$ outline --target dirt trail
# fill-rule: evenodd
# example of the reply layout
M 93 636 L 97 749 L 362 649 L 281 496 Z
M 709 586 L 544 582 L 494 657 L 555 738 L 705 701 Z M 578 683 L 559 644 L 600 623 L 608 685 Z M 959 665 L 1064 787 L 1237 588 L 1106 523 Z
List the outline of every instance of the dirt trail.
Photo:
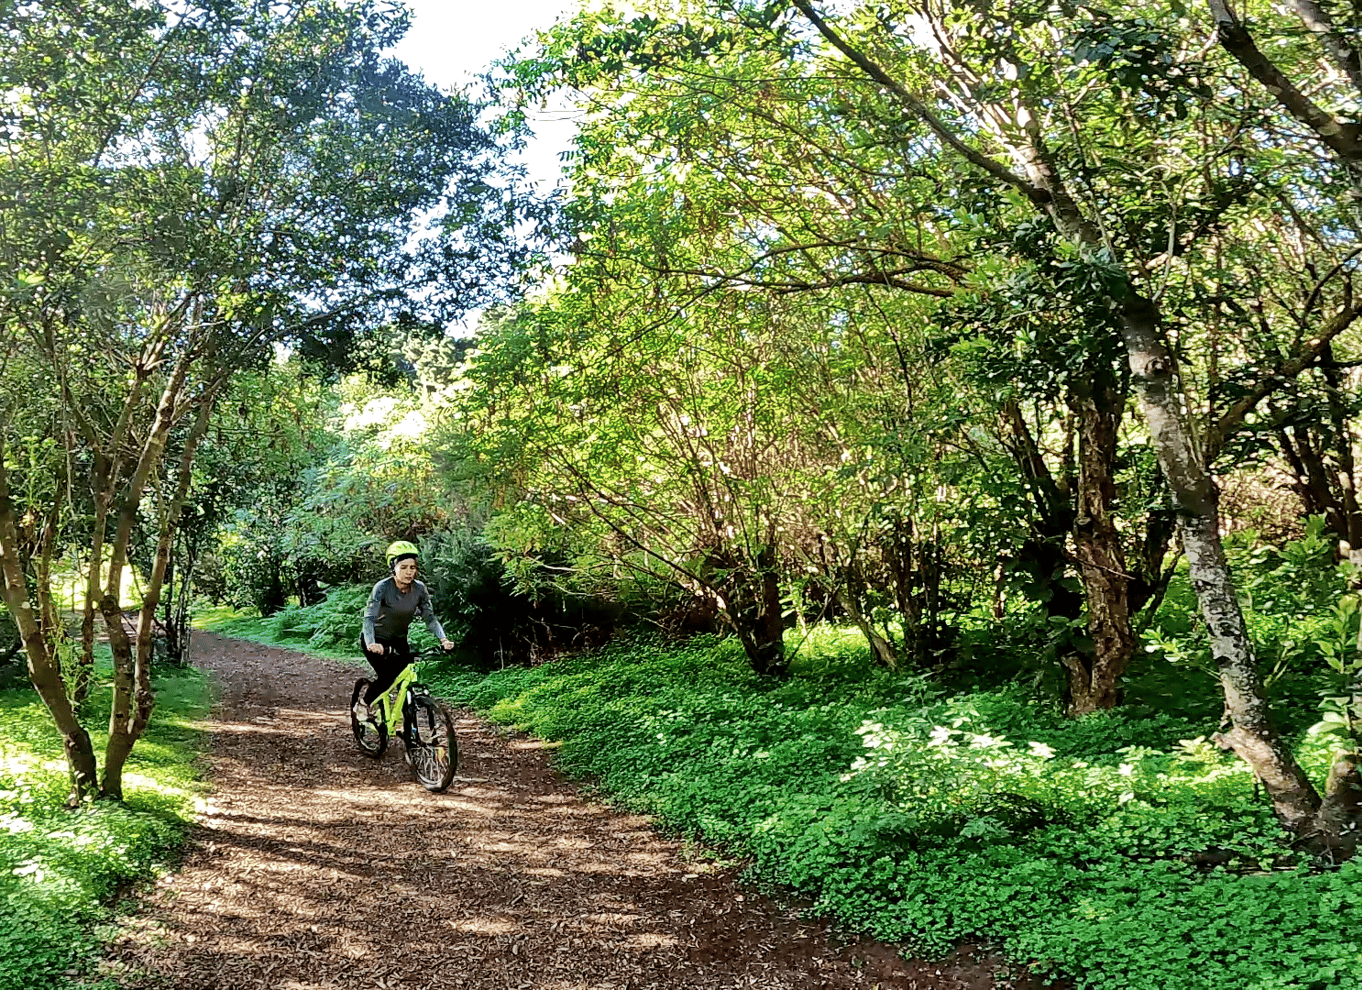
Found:
M 548 767 L 548 754 L 533 740 L 503 738 L 464 712 L 458 723 L 462 751 L 459 773 L 447 794 L 431 795 L 413 783 L 397 744 L 378 762 L 359 754 L 350 737 L 345 707 L 357 668 L 201 633 L 195 639 L 196 660 L 214 675 L 221 693 L 212 724 L 211 773 L 216 791 L 181 870 L 150 893 L 115 945 L 110 963 L 126 986 L 186 990 L 355 990 L 475 988 L 482 990 L 646 990 L 650 988 L 884 988 L 960 990 L 1037 985 L 993 976 L 995 962 L 962 954 L 949 964 L 906 962 L 876 943 L 838 945 L 825 927 L 739 887 L 731 871 L 713 869 L 649 829 L 649 822 L 585 799 Z

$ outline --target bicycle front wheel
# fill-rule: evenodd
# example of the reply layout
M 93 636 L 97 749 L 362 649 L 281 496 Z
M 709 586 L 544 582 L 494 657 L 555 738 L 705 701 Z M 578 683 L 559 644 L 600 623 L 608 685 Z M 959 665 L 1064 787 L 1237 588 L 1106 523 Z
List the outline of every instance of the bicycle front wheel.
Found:
M 372 682 L 367 678 L 359 678 L 355 684 L 350 705 L 350 716 L 352 732 L 359 747 L 366 754 L 375 757 L 381 756 L 386 749 L 388 738 L 387 726 L 376 711 L 364 701 L 364 696 Z
M 406 712 L 405 741 L 409 760 L 415 779 L 430 791 L 438 793 L 446 790 L 454 778 L 458 756 L 453 717 L 443 704 L 426 695 L 412 695 Z

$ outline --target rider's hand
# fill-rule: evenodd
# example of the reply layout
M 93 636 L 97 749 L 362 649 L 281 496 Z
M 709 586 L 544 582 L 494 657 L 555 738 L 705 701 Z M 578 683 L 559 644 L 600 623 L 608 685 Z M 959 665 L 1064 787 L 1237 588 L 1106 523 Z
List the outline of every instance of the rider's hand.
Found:
M 375 642 L 375 643 L 368 644 L 367 649 L 370 652 L 375 654 L 382 655 L 385 651 L 383 645 Z
M 455 645 L 453 641 L 448 639 L 441 639 L 440 644 L 442 649 L 447 652 L 453 650 Z

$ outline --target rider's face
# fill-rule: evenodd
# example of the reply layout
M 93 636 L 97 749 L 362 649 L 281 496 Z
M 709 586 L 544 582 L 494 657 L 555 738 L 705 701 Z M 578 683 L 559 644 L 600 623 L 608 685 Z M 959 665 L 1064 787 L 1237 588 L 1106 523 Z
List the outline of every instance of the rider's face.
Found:
M 395 567 L 394 571 L 395 579 L 398 585 L 404 587 L 409 586 L 413 581 L 417 572 L 417 561 L 414 559 L 406 559 L 399 562 Z

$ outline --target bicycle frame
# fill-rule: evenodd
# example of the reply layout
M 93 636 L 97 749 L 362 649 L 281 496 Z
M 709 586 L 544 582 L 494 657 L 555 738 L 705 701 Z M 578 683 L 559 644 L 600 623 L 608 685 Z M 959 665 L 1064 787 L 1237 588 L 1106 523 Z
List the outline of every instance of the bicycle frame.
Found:
M 417 677 L 422 657 L 417 656 L 401 671 L 391 687 L 376 699 L 372 707 L 377 709 L 378 718 L 386 727 L 389 736 L 396 736 L 407 692 L 413 686 L 419 684 Z

